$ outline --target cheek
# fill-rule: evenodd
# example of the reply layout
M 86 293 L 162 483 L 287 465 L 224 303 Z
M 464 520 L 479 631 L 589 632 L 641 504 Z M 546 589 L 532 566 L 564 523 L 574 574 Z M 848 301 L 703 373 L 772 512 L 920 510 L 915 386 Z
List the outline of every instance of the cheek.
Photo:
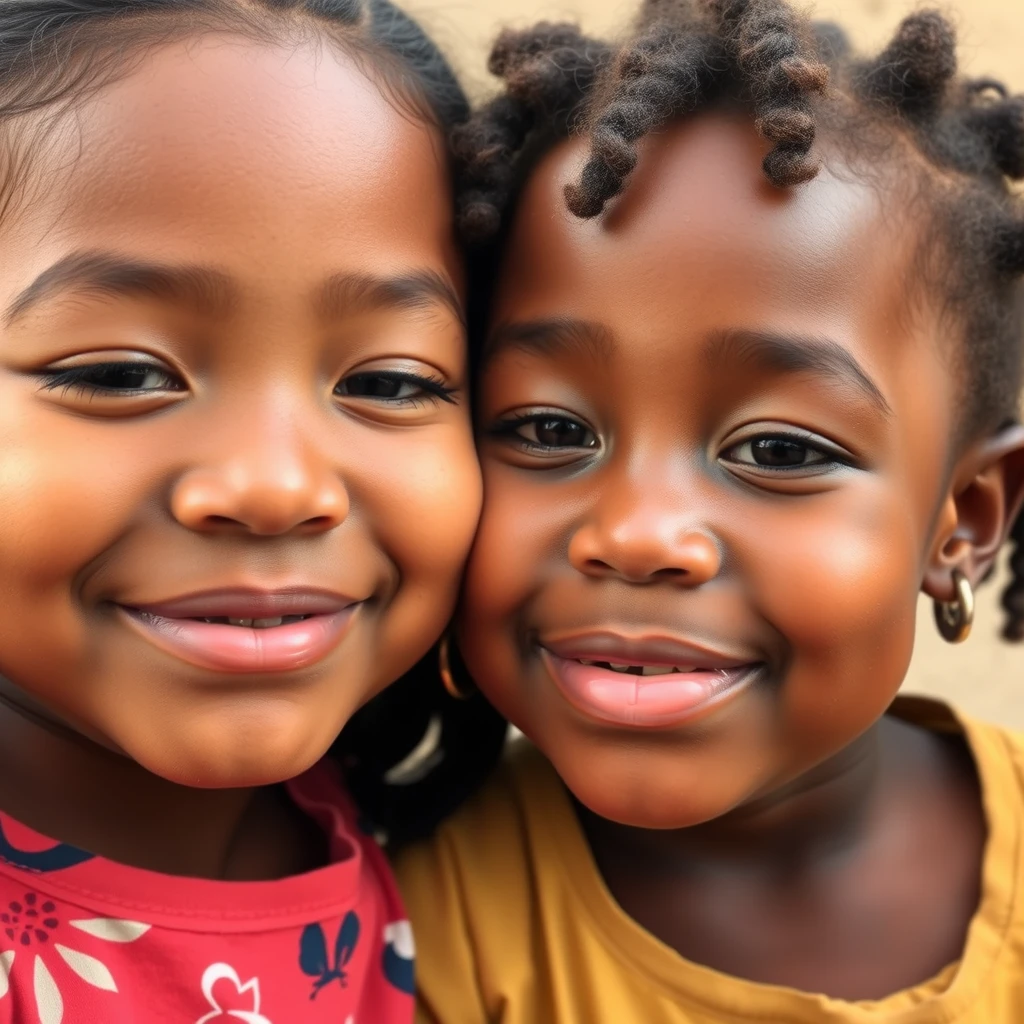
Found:
M 920 524 L 905 505 L 869 499 L 844 506 L 831 514 L 788 515 L 771 534 L 777 543 L 763 544 L 750 564 L 752 598 L 764 618 L 782 635 L 789 656 L 782 693 L 783 719 L 805 745 L 813 745 L 816 734 L 825 746 L 834 747 L 837 739 L 851 739 L 883 713 L 905 678 L 913 647 L 916 607 L 921 578 L 920 557 L 922 542 Z M 772 530 L 771 516 L 765 517 L 764 528 Z
M 138 437 L 129 437 L 114 426 L 40 414 L 37 405 L 0 392 L 0 548 L 0 671 L 43 699 L 62 704 L 69 678 L 81 682 L 99 658 L 100 643 L 76 600 L 76 590 L 120 538 L 130 531 L 147 494 L 160 493 L 153 476 L 162 470 L 154 464 L 151 447 L 138 448 Z M 77 687 L 77 702 L 92 700 L 96 694 L 87 687 Z
M 483 513 L 466 572 L 458 626 L 458 644 L 469 672 L 485 694 L 506 717 L 530 730 L 531 702 L 522 673 L 519 647 L 521 618 L 533 595 L 543 588 L 549 570 L 558 570 L 566 512 L 566 498 L 555 499 L 542 488 L 531 488 L 506 467 L 489 471 L 485 463 Z
M 554 565 L 564 553 L 563 538 L 571 512 L 564 494 L 550 493 L 543 487 L 530 486 L 508 467 L 488 468 L 485 462 L 483 511 L 467 569 L 465 587 L 466 619 L 476 621 L 486 628 L 513 628 L 515 612 L 532 593 L 543 585 L 546 568 Z
M 364 700 L 376 695 L 416 662 L 438 638 L 448 623 L 456 601 L 462 572 L 480 514 L 481 486 L 479 467 L 468 426 L 442 437 L 435 436 L 420 445 L 396 444 L 393 452 L 379 452 L 373 464 L 382 470 L 362 486 L 360 496 L 365 506 L 368 528 L 392 567 L 397 586 L 375 625 L 370 682 Z
M 480 472 L 468 424 L 425 433 L 415 444 L 407 437 L 397 436 L 391 449 L 375 449 L 367 465 L 369 473 L 360 486 L 360 496 L 367 509 L 369 531 L 379 539 L 386 555 L 397 569 L 403 586 L 425 587 L 436 581 L 436 586 L 452 586 L 463 568 L 479 517 L 481 498 Z
M 0 577 L 5 582 L 1 592 L 19 603 L 54 585 L 67 590 L 76 574 L 119 537 L 149 484 L 143 476 L 152 465 L 151 458 L 133 458 L 125 437 L 105 428 L 70 420 L 68 429 L 42 422 L 23 405 L 12 401 L 0 418 Z

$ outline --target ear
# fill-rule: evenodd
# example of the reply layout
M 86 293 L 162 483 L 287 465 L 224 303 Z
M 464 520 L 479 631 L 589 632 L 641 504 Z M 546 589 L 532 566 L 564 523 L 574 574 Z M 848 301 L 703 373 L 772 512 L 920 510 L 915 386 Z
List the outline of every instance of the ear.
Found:
M 959 568 L 975 588 L 990 572 L 1024 502 L 1024 426 L 1015 424 L 973 445 L 959 458 L 952 474 L 949 493 L 937 518 L 932 548 L 922 585 L 925 594 L 939 601 L 952 601 L 955 597 L 951 569 Z

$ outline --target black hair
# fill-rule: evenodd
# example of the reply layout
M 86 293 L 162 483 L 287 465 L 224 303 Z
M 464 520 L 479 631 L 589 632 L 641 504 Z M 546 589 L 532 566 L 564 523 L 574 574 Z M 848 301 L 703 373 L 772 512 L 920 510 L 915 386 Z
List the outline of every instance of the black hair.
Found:
M 427 835 L 478 787 L 496 765 L 504 745 L 509 725 L 474 687 L 454 645 L 448 656 L 465 697 L 456 697 L 445 691 L 439 676 L 437 646 L 411 670 L 353 716 L 332 750 L 343 767 L 350 791 L 367 816 L 366 825 L 393 848 Z
M 1024 96 L 1011 96 L 1000 81 L 959 76 L 954 28 L 938 10 L 920 10 L 904 19 L 890 42 L 875 59 L 857 59 L 840 27 L 811 22 L 784 0 L 645 0 L 628 39 L 617 46 L 585 36 L 575 25 L 543 23 L 523 31 L 503 31 L 491 52 L 489 67 L 504 89 L 454 133 L 461 180 L 459 218 L 463 234 L 496 267 L 503 236 L 520 189 L 539 157 L 559 140 L 580 133 L 589 140 L 590 154 L 578 178 L 564 189 L 568 209 L 579 218 L 595 218 L 625 187 L 638 160 L 638 141 L 678 117 L 727 102 L 747 110 L 770 147 L 762 165 L 765 178 L 778 189 L 797 187 L 819 173 L 816 136 L 826 134 L 854 169 L 891 184 L 907 180 L 927 213 L 911 286 L 924 289 L 956 329 L 963 394 L 962 434 L 973 437 L 1016 422 L 1024 367 L 1024 204 L 1010 183 L 1024 178 Z M 1006 640 L 1024 641 L 1024 513 L 1012 527 L 1011 583 L 1003 597 Z
M 62 114 L 96 90 L 131 72 L 154 45 L 213 32 L 235 33 L 263 41 L 317 40 L 332 43 L 348 52 L 398 103 L 433 122 L 445 136 L 470 113 L 467 98 L 443 54 L 415 20 L 388 0 L 4 0 L 0 5 L 0 125 L 5 129 L 0 168 L 0 215 L 9 207 L 28 178 L 35 146 L 48 126 L 58 123 Z
M 351 55 L 401 109 L 434 124 L 444 140 L 469 114 L 468 100 L 444 55 L 416 21 L 388 0 L 1 0 L 0 13 L 0 217 L 12 206 L 31 177 L 32 157 L 47 128 L 94 91 L 131 72 L 154 46 L 211 32 L 237 33 L 261 41 L 312 39 L 338 45 Z M 424 833 L 478 783 L 499 756 L 507 725 L 480 696 L 461 703 L 444 693 L 432 654 L 355 716 L 332 749 L 348 774 L 352 791 L 375 831 L 382 828 L 401 841 Z M 396 777 L 391 771 L 431 729 L 440 739 L 428 756 Z

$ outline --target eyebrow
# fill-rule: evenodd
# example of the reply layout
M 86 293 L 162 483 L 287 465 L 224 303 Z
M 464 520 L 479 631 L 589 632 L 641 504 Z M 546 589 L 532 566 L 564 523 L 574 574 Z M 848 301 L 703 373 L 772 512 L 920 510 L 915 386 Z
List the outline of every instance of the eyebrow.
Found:
M 574 355 L 601 361 L 609 361 L 613 345 L 611 332 L 599 323 L 568 317 L 551 318 L 500 325 L 492 332 L 485 344 L 482 361 L 485 365 L 500 353 L 512 349 L 516 349 L 545 356 Z
M 60 295 L 70 293 L 96 294 L 115 297 L 150 296 L 187 303 L 210 315 L 223 315 L 229 312 L 238 299 L 238 289 L 227 274 L 214 268 L 191 264 L 173 265 L 142 261 L 114 253 L 86 251 L 70 254 L 46 269 L 12 301 L 3 315 L 5 325 L 10 326 L 37 306 Z M 461 301 L 450 281 L 434 271 L 421 271 L 392 277 L 354 273 L 339 273 L 328 278 L 315 294 L 316 311 L 326 320 L 370 309 L 429 310 L 440 305 L 446 308 L 463 324 L 465 319 Z
M 809 374 L 859 392 L 885 416 L 891 416 L 892 410 L 879 387 L 856 359 L 841 345 L 830 339 L 796 336 L 766 331 L 739 330 L 720 333 L 711 340 L 704 353 L 705 359 L 713 367 L 730 362 L 748 362 L 765 371 L 778 374 Z
M 438 306 L 446 308 L 461 324 L 465 324 L 465 315 L 462 303 L 452 283 L 444 276 L 434 271 L 425 270 L 392 277 L 388 277 L 359 273 L 341 273 L 331 276 L 320 288 L 315 300 L 318 312 L 325 319 L 334 319 L 360 311 L 387 309 L 421 312 L 435 311 Z
M 141 261 L 110 253 L 96 252 L 76 252 L 65 257 L 45 270 L 13 300 L 4 313 L 4 323 L 9 326 L 41 303 L 64 293 L 89 293 L 112 296 L 146 295 L 186 301 L 200 309 L 214 314 L 227 312 L 237 296 L 228 275 L 214 269 L 197 265 L 166 265 Z
M 880 388 L 855 358 L 841 345 L 830 339 L 791 335 L 768 331 L 736 330 L 714 334 L 704 353 L 705 359 L 713 368 L 727 362 L 751 362 L 764 371 L 783 374 L 809 374 L 858 391 L 885 416 L 891 416 L 892 411 Z M 602 360 L 609 359 L 613 343 L 611 332 L 601 324 L 574 318 L 559 317 L 501 325 L 493 332 L 484 348 L 483 361 L 484 365 L 506 349 L 519 349 L 547 356 L 560 354 L 583 355 Z

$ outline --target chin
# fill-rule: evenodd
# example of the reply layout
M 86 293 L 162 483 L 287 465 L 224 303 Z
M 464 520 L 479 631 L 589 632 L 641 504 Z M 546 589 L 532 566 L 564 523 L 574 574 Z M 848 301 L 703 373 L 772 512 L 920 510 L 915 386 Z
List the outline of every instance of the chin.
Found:
M 287 781 L 305 772 L 325 754 L 337 732 L 324 729 L 324 723 L 298 723 L 277 721 L 237 723 L 214 731 L 199 729 L 177 731 L 167 728 L 157 743 L 124 744 L 126 754 L 148 771 L 178 785 L 208 789 L 227 789 L 266 786 Z
M 724 791 L 699 780 L 685 781 L 690 773 L 677 764 L 674 771 L 660 759 L 648 765 L 638 764 L 636 752 L 610 747 L 596 757 L 576 757 L 552 756 L 552 763 L 575 798 L 595 815 L 625 826 L 653 830 L 671 830 L 693 827 L 723 816 L 744 800 L 745 794 Z
M 272 757 L 245 755 L 231 757 L 219 752 L 211 756 L 196 755 L 190 757 L 186 751 L 184 756 L 171 761 L 137 758 L 139 764 L 147 770 L 175 784 L 200 789 L 227 789 L 263 787 L 287 781 L 301 774 L 319 760 L 319 756 Z
M 675 830 L 696 826 L 721 816 L 726 811 L 687 804 L 660 805 L 656 806 L 651 802 L 638 805 L 636 801 L 614 794 L 609 799 L 609 794 L 593 791 L 591 787 L 583 786 L 576 788 L 569 786 L 575 797 L 595 815 L 618 824 L 639 829 L 654 830 Z

